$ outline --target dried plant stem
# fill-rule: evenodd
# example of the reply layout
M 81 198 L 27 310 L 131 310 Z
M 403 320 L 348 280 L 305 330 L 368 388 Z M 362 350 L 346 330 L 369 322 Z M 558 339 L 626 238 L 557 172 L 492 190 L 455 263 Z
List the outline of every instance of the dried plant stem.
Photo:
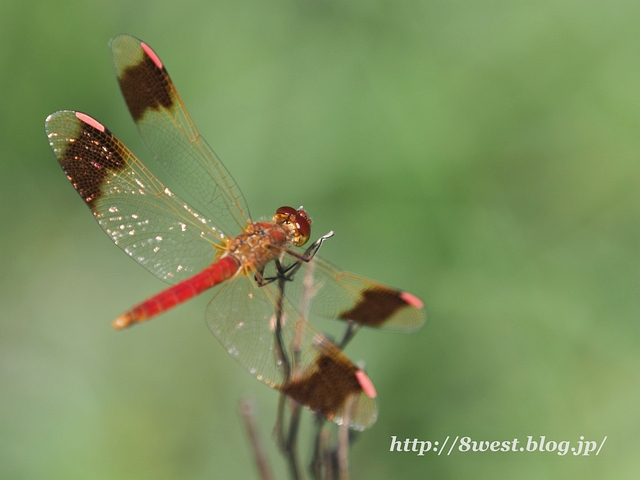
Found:
M 296 402 L 290 399 L 286 395 L 281 394 L 279 399 L 277 419 L 274 429 L 277 443 L 287 462 L 292 480 L 297 480 L 302 478 L 299 464 L 297 448 L 297 442 L 301 412 L 301 406 Z M 289 420 L 287 429 L 286 414 L 286 408 L 287 402 L 290 406 L 291 414 Z
M 287 266 L 277 259 L 276 264 L 277 275 L 264 280 L 268 282 L 277 282 L 278 290 L 275 315 L 275 354 L 281 363 L 284 377 L 283 385 L 289 384 L 300 372 L 296 371 L 300 368 L 301 328 L 296 328 L 294 336 L 288 344 L 284 343 L 283 332 L 285 291 L 287 282 L 291 281 L 304 262 L 309 262 L 305 272 L 302 295 L 299 306 L 300 320 L 307 320 L 316 290 L 313 277 L 315 264 L 311 261 L 324 241 L 332 236 L 333 231 L 316 241 L 303 255 L 291 254 L 297 261 Z M 349 480 L 349 463 L 348 458 L 350 437 L 349 426 L 352 409 L 355 405 L 355 396 L 347 400 L 344 418 L 337 435 L 332 435 L 325 418 L 317 414 L 316 419 L 317 430 L 312 461 L 309 467 L 309 472 L 314 479 Z M 288 464 L 290 478 L 298 480 L 303 477 L 299 464 L 298 453 L 298 440 L 302 406 L 281 393 L 278 405 L 277 421 L 274 430 L 278 445 Z M 349 322 L 341 340 L 335 345 L 342 350 L 359 330 L 360 325 Z M 265 475 L 259 459 L 260 450 L 251 443 L 261 475 Z M 267 468 L 266 475 L 260 478 L 271 478 Z M 304 321 L 299 321 L 296 325 L 304 325 Z M 247 431 L 251 430 L 247 420 Z M 332 429 L 335 433 L 335 426 L 329 425 Z
M 352 395 L 347 401 L 346 411 L 343 424 L 339 428 L 337 451 L 337 458 L 339 478 L 341 480 L 349 480 L 349 462 L 348 458 L 349 450 L 349 429 L 350 419 L 355 399 Z
M 254 458 L 258 471 L 261 480 L 272 480 L 273 478 L 266 457 L 264 447 L 259 434 L 255 420 L 255 409 L 252 401 L 248 399 L 240 399 L 240 409 L 242 417 L 244 421 Z

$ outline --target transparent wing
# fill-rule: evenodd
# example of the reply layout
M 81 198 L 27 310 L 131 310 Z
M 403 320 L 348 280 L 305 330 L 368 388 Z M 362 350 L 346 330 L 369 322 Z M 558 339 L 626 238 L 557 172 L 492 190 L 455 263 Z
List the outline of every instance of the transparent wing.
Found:
M 250 221 L 250 214 L 243 195 L 230 174 L 197 130 L 163 64 L 150 47 L 136 38 L 128 35 L 120 35 L 111 40 L 111 47 L 114 66 L 122 93 L 132 116 L 145 143 L 165 169 L 181 184 L 199 207 L 213 219 L 217 227 L 230 236 L 237 236 Z
M 338 319 L 352 321 L 362 325 L 388 330 L 411 332 L 421 327 L 426 321 L 426 310 L 421 300 L 411 294 L 341 270 L 316 256 L 308 263 L 303 263 L 286 287 L 286 295 L 291 303 L 298 305 L 305 289 L 304 280 L 309 269 L 313 269 L 314 287 L 310 310 L 311 314 L 326 318 Z M 287 265 L 298 263 L 298 261 L 289 256 L 283 261 Z M 270 266 L 266 275 L 273 275 L 273 267 Z
M 157 277 L 172 284 L 185 279 L 200 271 L 213 262 L 216 254 L 216 245 L 224 242 L 225 238 L 210 222 L 169 190 L 107 129 L 88 115 L 72 111 L 59 111 L 47 117 L 45 127 L 50 145 L 68 179 L 91 210 L 97 221 L 114 243 Z
M 274 282 L 260 288 L 246 276 L 241 276 L 221 288 L 208 305 L 206 312 L 207 325 L 231 356 L 256 378 L 290 396 L 313 411 L 337 423 L 342 423 L 348 403 L 353 402 L 353 409 L 350 419 L 350 428 L 363 429 L 373 424 L 377 415 L 376 401 L 367 394 L 360 378 L 361 372 L 339 349 L 301 317 L 295 308 L 285 300 L 283 307 L 281 335 L 281 348 L 276 336 L 276 305 L 278 297 L 278 290 Z

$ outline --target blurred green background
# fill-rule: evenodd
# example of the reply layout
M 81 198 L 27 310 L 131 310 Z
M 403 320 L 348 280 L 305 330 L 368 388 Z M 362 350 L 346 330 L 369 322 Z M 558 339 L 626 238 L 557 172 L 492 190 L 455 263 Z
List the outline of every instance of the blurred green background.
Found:
M 78 109 L 94 115 L 155 170 L 124 105 L 111 66 L 108 40 L 119 33 L 131 33 L 151 44 L 164 61 L 197 125 L 234 175 L 257 218 L 270 215 L 278 206 L 303 204 L 313 217 L 315 236 L 334 229 L 336 236 L 323 247 L 323 256 L 349 270 L 413 292 L 426 300 L 431 317 L 425 328 L 411 335 L 362 331 L 346 351 L 351 358 L 365 360 L 379 393 L 380 418 L 352 447 L 353 478 L 638 478 L 640 413 L 640 340 L 638 287 L 640 283 L 640 3 L 596 0 L 404 2 L 379 1 L 23 2 L 12 0 L 0 4 L 0 165 L 1 171 L 0 478 L 167 479 L 256 478 L 237 404 L 241 396 L 255 397 L 268 454 L 279 478 L 287 472 L 270 438 L 278 395 L 243 371 L 210 334 L 202 318 L 209 293 L 146 325 L 117 333 L 109 327 L 113 317 L 165 286 L 111 244 L 67 182 L 48 146 L 43 127 L 45 116 L 58 109 Z M 454 453 L 450 456 L 389 453 L 391 436 L 442 442 L 447 435 L 494 441 L 544 435 L 550 440 L 607 440 L 599 456 L 559 456 L 554 453 Z

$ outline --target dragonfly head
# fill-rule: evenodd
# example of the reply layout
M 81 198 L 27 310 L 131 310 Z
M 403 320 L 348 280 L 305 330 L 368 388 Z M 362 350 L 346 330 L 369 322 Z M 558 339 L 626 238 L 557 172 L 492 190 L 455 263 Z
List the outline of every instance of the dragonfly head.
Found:
M 291 239 L 291 243 L 295 246 L 301 246 L 305 244 L 310 237 L 310 233 L 312 221 L 302 207 L 298 208 L 297 210 L 292 207 L 284 206 L 277 209 L 273 219 L 276 224 L 284 227 L 287 231 Z

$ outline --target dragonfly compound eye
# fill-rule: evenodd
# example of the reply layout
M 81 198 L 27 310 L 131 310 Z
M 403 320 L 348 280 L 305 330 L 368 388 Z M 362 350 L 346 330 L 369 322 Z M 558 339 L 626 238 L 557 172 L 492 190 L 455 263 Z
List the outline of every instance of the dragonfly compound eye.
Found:
M 300 236 L 300 242 L 298 246 L 302 245 L 307 242 L 310 237 L 311 231 L 310 233 L 312 221 L 301 206 L 296 212 L 295 219 L 295 224 L 297 229 Z
M 292 243 L 296 246 L 302 246 L 307 242 L 310 236 L 311 222 L 305 211 L 301 208 L 297 210 L 292 207 L 284 206 L 277 209 L 274 219 L 277 224 L 288 226 L 292 237 Z

